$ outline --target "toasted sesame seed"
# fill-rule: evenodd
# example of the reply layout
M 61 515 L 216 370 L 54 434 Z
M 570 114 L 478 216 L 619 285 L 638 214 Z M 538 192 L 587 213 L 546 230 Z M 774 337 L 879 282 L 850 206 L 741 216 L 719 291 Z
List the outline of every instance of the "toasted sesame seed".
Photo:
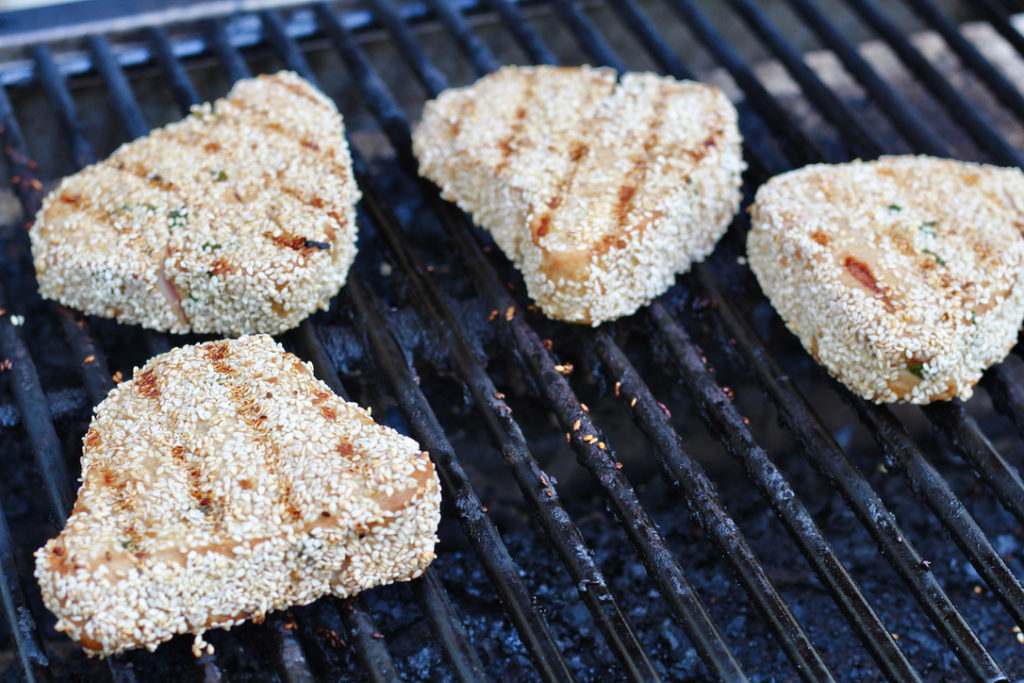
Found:
M 68 177 L 45 198 L 29 236 L 41 295 L 82 311 L 159 330 L 236 335 L 255 332 L 279 333 L 295 326 L 315 310 L 324 309 L 343 284 L 356 252 L 355 204 L 359 199 L 341 117 L 330 99 L 290 71 L 238 81 L 226 98 L 192 108 L 192 115 L 120 147 L 109 158 Z
M 205 650 L 202 634 L 210 628 L 230 627 L 248 619 L 260 622 L 268 611 L 308 603 L 325 594 L 344 597 L 374 585 L 417 578 L 433 558 L 441 492 L 432 463 L 414 441 L 372 421 L 365 409 L 340 399 L 301 362 L 265 335 L 181 347 L 152 359 L 129 380 L 118 385 L 98 407 L 84 441 L 82 483 L 74 509 L 62 533 L 36 552 L 36 572 L 45 605 L 58 617 L 57 628 L 83 643 L 87 653 L 108 655 L 136 647 L 153 648 L 178 633 L 195 633 L 193 653 Z
M 1024 237 L 1018 227 L 1024 219 L 1024 174 L 1019 170 L 926 157 L 892 156 L 869 162 L 809 166 L 774 178 L 758 190 L 747 247 L 749 265 L 782 318 L 813 357 L 854 392 L 871 401 L 925 403 L 954 397 L 969 398 L 984 369 L 1001 360 L 1015 343 L 1024 311 Z
M 444 196 L 472 214 L 523 274 L 528 294 L 548 317 L 595 325 L 633 312 L 669 287 L 677 275 L 708 255 L 738 209 L 743 163 L 735 110 L 721 91 L 710 86 L 642 73 L 626 73 L 618 80 L 613 69 L 537 67 L 505 67 L 464 88 L 449 89 L 425 105 L 422 120 L 413 133 L 413 146 L 423 175 L 440 184 Z

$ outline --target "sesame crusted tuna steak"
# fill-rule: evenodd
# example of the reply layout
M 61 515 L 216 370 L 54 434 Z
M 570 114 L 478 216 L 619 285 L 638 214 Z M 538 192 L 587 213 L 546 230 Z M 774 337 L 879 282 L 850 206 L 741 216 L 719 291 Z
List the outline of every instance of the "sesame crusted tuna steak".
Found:
M 550 318 L 595 325 L 632 313 L 670 287 L 676 275 L 709 254 L 738 209 L 743 163 L 735 110 L 720 90 L 710 86 L 642 73 L 624 74 L 619 82 L 611 69 L 542 66 L 504 68 L 467 87 L 448 90 L 427 104 L 413 138 L 421 174 L 440 185 L 444 197 L 470 212 L 523 274 L 529 295 Z
M 801 343 L 830 373 L 862 397 L 877 402 L 908 402 L 922 404 L 953 397 L 968 398 L 985 368 L 1001 360 L 1014 345 L 1024 312 L 1024 175 L 1019 170 L 925 157 L 893 156 L 870 162 L 810 166 L 773 178 L 757 192 L 747 246 L 749 263 L 764 292 Z
M 356 252 L 355 204 L 361 196 L 354 181 L 341 116 L 328 98 L 294 73 L 284 72 L 239 81 L 224 99 L 194 107 L 189 116 L 117 149 L 109 158 L 64 179 L 44 201 L 30 234 L 40 294 L 88 313 L 164 331 L 237 335 L 256 332 L 277 333 L 295 326 L 316 309 L 324 309 L 343 284 Z
M 439 484 L 430 459 L 412 440 L 374 422 L 367 411 L 334 395 L 301 361 L 263 334 L 178 348 L 152 359 L 101 402 L 83 442 L 82 485 L 65 529 L 36 553 L 36 572 L 45 605 L 58 617 L 57 625 L 92 654 L 109 655 L 142 645 L 151 650 L 177 633 L 196 633 L 194 653 L 203 648 L 202 633 L 208 629 L 236 625 L 247 619 L 262 620 L 266 612 L 311 602 L 323 595 L 347 596 L 373 586 L 418 577 L 434 557 L 440 502 Z

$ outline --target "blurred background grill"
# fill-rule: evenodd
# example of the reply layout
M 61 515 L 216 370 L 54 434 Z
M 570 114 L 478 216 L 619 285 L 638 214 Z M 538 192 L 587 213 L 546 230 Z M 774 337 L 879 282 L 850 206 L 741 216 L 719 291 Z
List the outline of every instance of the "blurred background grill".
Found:
M 608 0 L 604 3 L 427 0 L 424 5 L 369 2 L 237 9 L 234 3 L 85 3 L 5 15 L 0 30 L 0 122 L 4 155 L 0 279 L 0 403 L 0 598 L 4 622 L 0 650 L 3 679 L 228 680 L 730 679 L 773 680 L 1006 680 L 1024 675 L 1022 565 L 1024 392 L 1021 349 L 987 373 L 974 399 L 920 408 L 865 405 L 827 377 L 783 328 L 743 263 L 744 212 L 713 255 L 644 312 L 595 330 L 552 323 L 530 308 L 520 279 L 488 238 L 416 175 L 408 134 L 426 99 L 507 63 L 587 63 L 697 78 L 723 86 L 739 107 L 748 163 L 746 196 L 771 175 L 807 163 L 912 151 L 1019 166 L 1024 132 L 1024 39 L 1011 24 L 1015 3 L 845 0 L 841 3 L 665 0 Z M 228 89 L 235 79 L 283 68 L 295 69 L 335 99 L 345 117 L 361 189 L 359 256 L 347 286 L 331 307 L 281 339 L 338 392 L 373 408 L 376 418 L 412 436 L 431 452 L 443 481 L 445 504 L 437 561 L 422 579 L 342 601 L 326 599 L 209 637 L 217 652 L 194 661 L 185 636 L 150 652 L 92 661 L 54 630 L 32 577 L 31 553 L 60 527 L 73 501 L 81 443 L 93 405 L 148 357 L 197 337 L 171 337 L 76 314 L 37 298 L 25 228 L 54 181 Z

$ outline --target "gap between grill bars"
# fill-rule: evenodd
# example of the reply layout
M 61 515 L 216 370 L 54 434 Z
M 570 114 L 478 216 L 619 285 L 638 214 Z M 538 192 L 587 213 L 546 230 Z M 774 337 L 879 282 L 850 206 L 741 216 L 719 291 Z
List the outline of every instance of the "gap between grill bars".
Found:
M 469 338 L 405 236 L 409 220 L 392 212 L 372 170 L 357 155 L 356 170 L 367 197 L 361 221 L 381 240 L 410 289 L 409 298 L 440 343 L 517 482 L 525 502 L 577 585 L 577 591 L 626 676 L 639 681 L 658 677 L 656 667 L 551 482 L 530 451 L 530 445 Z M 614 437 L 592 442 L 580 435 L 603 435 L 601 419 L 588 413 L 571 381 L 550 369 L 558 361 L 512 296 L 465 218 L 438 200 L 435 189 L 422 183 L 416 190 L 449 233 L 482 296 L 499 312 L 500 339 L 566 432 L 579 461 L 591 473 L 675 617 L 715 677 L 734 679 L 744 676 L 739 662 L 669 548 L 616 462 Z M 966 670 L 979 681 L 1007 679 L 872 488 L 738 312 L 734 279 L 726 287 L 713 266 L 699 266 L 680 289 L 701 291 L 717 303 L 715 313 L 814 466 L 840 492 Z M 431 450 L 459 522 L 542 678 L 561 681 L 574 676 L 519 570 L 475 491 L 410 363 L 415 353 L 381 311 L 382 299 L 355 272 L 341 299 L 365 334 L 364 347 L 396 399 L 413 435 Z M 739 459 L 883 672 L 893 680 L 913 680 L 919 675 L 721 386 L 667 296 L 644 315 L 652 330 L 652 351 L 664 347 L 679 378 L 726 449 Z M 727 512 L 709 480 L 610 331 L 583 333 L 584 344 L 636 405 L 628 410 L 683 494 L 696 522 L 715 544 L 801 677 L 811 681 L 830 677 L 827 664 Z M 862 418 L 1019 625 L 1024 625 L 1024 587 L 891 411 L 854 402 Z M 747 99 L 739 108 L 754 176 L 760 180 L 794 164 L 832 159 L 773 97 L 695 3 L 685 0 L 667 2 L 733 78 Z M 70 476 L 32 356 L 10 315 L 0 316 L 0 346 L 14 362 L 11 385 L 57 523 L 71 504 Z M 839 131 L 849 153 L 873 156 L 886 147 L 817 76 L 754 2 L 733 0 L 734 9 L 789 71 L 810 103 Z M 1020 156 L 987 118 L 947 82 L 868 0 L 848 1 L 994 161 L 1019 164 Z M 330 39 L 409 178 L 415 178 L 407 122 L 358 42 L 328 5 L 314 5 L 315 34 Z M 871 69 L 810 0 L 787 0 L 810 28 L 824 39 L 910 145 L 923 152 L 942 153 L 948 148 L 908 104 Z M 948 404 L 923 411 L 1015 517 L 1024 518 L 1024 489 L 1014 467 L 962 405 Z M 455 678 L 479 680 L 485 671 L 439 576 L 431 570 L 413 590 Z M 51 662 L 25 597 L 13 549 L 0 532 L 3 607 L 19 667 L 27 678 L 48 678 Z M 45 45 L 31 49 L 37 79 L 56 113 L 77 166 L 95 158 L 59 69 Z M 82 359 L 82 383 L 92 404 L 112 386 L 106 355 L 88 321 L 55 305 L 48 310 L 57 318 L 73 355 Z M 90 63 L 100 74 L 128 137 L 143 135 L 150 129 L 108 38 L 91 36 L 87 41 Z M 925 0 L 907 1 L 1015 115 L 1022 116 L 1020 97 L 947 18 Z M 361 664 L 373 680 L 389 680 L 398 672 L 362 599 L 337 605 L 329 619 L 344 621 Z M 373 0 L 371 27 L 383 27 L 418 80 L 432 96 L 447 85 L 447 77 L 432 63 L 405 21 L 383 0 Z M 5 152 L 26 217 L 35 213 L 42 189 L 11 105 L 0 90 Z M 313 680 L 316 675 L 288 616 L 276 615 L 263 627 L 282 679 Z M 622 61 L 585 13 L 569 0 L 552 0 L 553 15 L 594 61 L 624 69 Z M 499 64 L 458 7 L 445 0 L 430 0 L 429 7 L 479 74 Z M 150 52 L 175 100 L 184 108 L 200 99 L 166 32 L 158 26 L 145 32 Z M 690 73 L 639 7 L 626 0 L 610 2 L 657 64 L 678 77 Z M 556 58 L 515 3 L 487 0 L 505 27 L 535 61 L 553 63 Z M 316 82 L 316 74 L 274 10 L 259 14 L 264 38 L 282 63 Z M 304 324 L 292 338 L 337 392 L 344 391 L 320 334 L 336 321 L 329 315 Z M 202 36 L 232 81 L 249 73 L 221 21 L 210 21 Z M 995 407 L 1019 426 L 1023 423 L 1019 385 L 1000 367 L 984 380 Z M 216 656 L 200 659 L 197 674 L 209 681 L 229 677 Z M 110 659 L 110 674 L 119 681 L 133 678 L 132 657 Z M 146 333 L 149 349 L 167 349 L 175 340 Z M 1001 33 L 1005 16 L 990 2 L 985 5 Z M 759 139 L 771 132 L 784 159 Z

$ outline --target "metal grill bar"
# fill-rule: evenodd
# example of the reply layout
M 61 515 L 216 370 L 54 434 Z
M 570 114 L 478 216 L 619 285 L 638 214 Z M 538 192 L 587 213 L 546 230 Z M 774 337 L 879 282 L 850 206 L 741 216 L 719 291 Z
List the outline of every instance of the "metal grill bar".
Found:
M 992 0 L 974 0 L 972 4 L 975 9 L 980 10 L 987 20 L 1000 34 L 1006 40 L 1015 48 L 1018 53 L 1024 55 L 1024 36 L 1010 23 L 1009 14 L 1005 8 L 999 6 Z
M 427 0 L 430 7 L 438 16 L 446 28 L 455 38 L 460 49 L 465 53 L 470 56 L 474 63 L 484 65 L 484 72 L 496 71 L 500 65 L 488 48 L 471 30 L 461 13 L 454 10 L 448 0 Z
M 669 0 L 669 5 L 690 28 L 701 43 L 728 72 L 745 94 L 756 111 L 760 112 L 777 137 L 786 155 L 794 164 L 803 165 L 823 160 L 838 162 L 839 158 L 826 155 L 817 143 L 810 138 L 791 116 L 765 88 L 739 54 L 724 38 L 706 15 L 690 0 Z
M 889 456 L 895 460 L 899 468 L 904 470 L 913 490 L 924 500 L 981 576 L 992 589 L 1019 626 L 1024 624 L 1024 588 L 989 542 L 984 533 L 936 469 L 926 459 L 906 432 L 904 427 L 887 408 L 855 399 L 855 406 L 867 424 L 873 428 L 876 438 Z
M 363 665 L 369 680 L 375 683 L 388 683 L 400 680 L 392 659 L 370 614 L 363 599 L 359 596 L 339 604 L 339 612 L 347 630 L 353 640 L 359 660 Z
M 690 457 L 661 407 L 623 353 L 614 343 L 608 333 L 601 331 L 594 335 L 596 348 L 610 380 L 615 381 L 634 412 L 634 417 L 652 443 L 656 445 L 667 479 L 686 493 L 691 511 L 707 534 L 733 566 L 737 576 L 750 597 L 777 631 L 784 632 L 791 630 L 776 615 L 790 612 L 750 549 L 738 528 L 721 506 L 714 487 L 701 467 Z M 848 619 L 854 622 L 858 632 L 889 680 L 919 680 L 918 675 L 869 605 L 855 600 L 844 603 Z
M 201 98 L 186 73 L 182 64 L 174 54 L 173 49 L 163 29 L 159 27 L 152 27 L 146 30 L 146 34 L 157 62 L 167 77 L 175 99 L 181 106 L 187 107 L 200 102 Z
M 267 617 L 263 631 L 269 634 L 273 647 L 277 651 L 276 662 L 278 666 L 278 672 L 284 683 L 312 683 L 316 680 L 309 667 L 309 663 L 294 631 L 296 625 L 291 618 L 281 613 L 275 613 Z
M 976 421 L 967 411 L 962 402 L 957 400 L 948 402 L 937 402 L 923 408 L 935 426 L 957 450 L 997 495 L 1002 504 L 1024 525 L 1024 485 L 1016 468 L 1009 464 L 987 438 Z
M 539 39 L 534 32 L 529 30 L 525 18 L 519 11 L 518 7 L 509 0 L 485 0 L 486 3 L 494 9 L 505 24 L 510 30 L 518 44 L 523 48 L 529 58 L 535 63 L 543 64 L 554 63 L 556 59 L 553 53 Z
M 71 96 L 63 85 L 64 81 L 48 47 L 44 44 L 34 45 L 31 52 L 35 65 L 37 80 L 41 83 L 48 98 L 59 113 L 67 112 L 58 119 L 65 137 L 71 141 L 72 156 L 75 167 L 80 168 L 92 163 L 95 159 L 93 150 L 86 137 Z
M 862 475 L 850 461 L 787 375 L 770 354 L 731 302 L 723 296 L 717 283 L 703 265 L 695 269 L 695 277 L 705 295 L 718 303 L 715 311 L 761 384 L 769 394 L 783 421 L 796 437 L 810 463 L 838 489 L 846 502 L 878 545 L 882 553 L 906 583 L 933 623 L 971 675 L 981 680 L 996 680 L 1006 677 L 931 572 L 926 570 L 924 560 L 901 530 L 895 518 Z
M 90 35 L 87 40 L 94 66 L 104 79 L 110 92 L 110 97 L 124 126 L 130 140 L 146 135 L 149 131 L 149 127 L 142 112 L 137 103 L 132 92 L 131 87 L 112 50 L 108 39 L 102 35 Z
M 471 272 L 495 309 L 506 312 L 505 319 L 516 341 L 516 354 L 529 360 L 528 369 L 533 375 L 567 431 L 571 434 L 573 445 L 580 459 L 606 491 L 635 547 L 662 589 L 662 593 L 684 625 L 700 652 L 709 645 L 715 646 L 711 656 L 721 656 L 721 637 L 700 604 L 675 561 L 667 551 L 660 536 L 637 501 L 631 487 L 615 466 L 612 450 L 602 450 L 581 438 L 585 434 L 597 434 L 597 430 L 562 376 L 550 368 L 555 364 L 540 339 L 525 323 L 515 309 L 515 303 L 505 292 L 473 241 L 462 218 L 454 216 L 449 207 L 436 202 L 436 190 L 428 190 L 428 196 L 437 204 L 437 212 L 453 235 Z M 810 654 L 796 653 L 802 666 L 819 674 L 827 670 L 810 645 Z M 416 71 L 424 80 L 424 85 L 430 89 L 428 70 L 423 68 Z M 374 4 L 381 13 L 390 10 L 382 0 Z M 408 41 L 414 41 L 406 26 L 397 24 L 407 35 Z M 412 66 L 414 57 L 403 53 L 404 58 Z M 583 596 L 594 592 L 592 587 Z
M 695 80 L 696 76 L 676 55 L 637 4 L 629 0 L 609 0 L 609 4 L 619 15 L 631 31 L 663 71 L 677 79 Z M 769 136 L 763 120 L 754 113 L 747 102 L 737 103 L 737 107 L 740 128 L 744 131 L 744 158 L 749 165 L 748 176 L 766 177 L 771 174 L 771 169 L 785 168 L 789 164 L 778 153 L 768 147 L 764 142 Z
M 996 366 L 987 370 L 982 379 L 982 385 L 992 398 L 994 406 L 998 410 L 1012 421 L 1020 434 L 1024 436 L 1024 388 L 1014 381 L 1005 368 Z
M 584 50 L 600 63 L 607 65 L 620 73 L 626 71 L 625 63 L 619 58 L 585 15 L 581 13 L 571 0 L 551 0 L 552 5 L 557 13 L 575 36 Z
M 836 54 L 846 68 L 878 103 L 880 107 L 893 121 L 904 138 L 924 153 L 939 156 L 949 156 L 949 150 L 929 124 L 881 77 L 860 53 L 844 36 L 817 6 L 812 0 L 786 0 L 818 36 L 821 42 Z
M 730 4 L 737 10 L 746 23 L 779 60 L 819 111 L 839 130 L 843 132 L 842 140 L 851 156 L 875 157 L 882 153 L 884 147 L 875 134 L 862 123 L 838 97 L 835 93 L 824 84 L 817 75 L 804 61 L 802 56 L 751 0 L 730 0 Z
M 463 682 L 486 680 L 483 666 L 471 644 L 462 624 L 457 618 L 448 600 L 446 591 L 433 567 L 428 567 L 421 579 L 412 582 L 413 592 L 423 604 L 432 629 L 448 659 L 456 679 Z
M 1024 98 L 1014 85 L 984 57 L 974 44 L 967 40 L 958 26 L 929 0 L 903 0 L 908 6 L 938 32 L 952 49 L 968 67 L 976 73 L 1002 103 L 1018 117 L 1024 120 Z
M 0 315 L 0 348 L 5 358 L 11 361 L 11 382 L 24 427 L 27 433 L 51 508 L 51 520 L 57 528 L 62 527 L 74 500 L 71 478 L 63 461 L 63 456 L 55 428 L 49 416 L 47 402 L 31 357 L 18 330 L 11 322 L 11 315 Z M 0 288 L 0 307 L 6 301 Z
M 546 529 L 564 526 L 565 514 L 554 495 L 553 486 L 542 487 L 542 491 L 551 491 L 551 498 L 536 490 L 537 482 L 548 480 L 533 459 L 517 426 L 506 416 L 511 414 L 504 402 L 494 397 L 499 393 L 475 357 L 443 301 L 438 297 L 421 294 L 421 298 L 436 311 L 431 319 L 442 340 L 455 345 L 450 354 L 470 388 L 488 426 L 533 508 L 538 511 Z M 623 642 L 618 630 L 624 628 L 628 642 L 636 640 L 583 544 L 578 531 L 572 526 L 563 532 L 552 533 L 552 539 L 578 584 L 587 588 L 580 592 L 605 635 L 611 642 Z M 325 5 L 317 5 L 317 16 L 336 44 L 372 110 L 399 132 L 396 139 L 409 141 L 408 125 L 376 74 L 335 15 Z M 379 232 L 387 238 L 403 272 L 409 275 L 419 291 L 432 291 L 430 283 L 422 278 L 423 268 L 410 260 L 399 234 L 396 221 L 384 202 L 377 198 L 372 179 L 360 173 L 358 178 L 366 199 L 365 205 L 372 215 Z M 359 306 L 365 295 L 353 297 L 353 304 Z M 366 329 L 373 331 L 379 325 L 369 324 Z M 373 307 L 366 313 L 371 316 Z
M 924 56 L 901 34 L 899 30 L 878 8 L 871 0 L 843 0 L 889 44 L 907 66 L 961 124 L 962 129 L 990 153 L 995 161 L 1007 165 L 1024 166 L 1024 156 L 1011 146 L 988 119 L 950 84 Z
M 50 667 L 51 663 L 42 643 L 36 622 L 23 591 L 15 558 L 15 549 L 5 514 L 0 508 L 0 597 L 10 636 L 16 652 L 16 664 L 20 666 L 24 680 L 30 682 L 51 680 Z

